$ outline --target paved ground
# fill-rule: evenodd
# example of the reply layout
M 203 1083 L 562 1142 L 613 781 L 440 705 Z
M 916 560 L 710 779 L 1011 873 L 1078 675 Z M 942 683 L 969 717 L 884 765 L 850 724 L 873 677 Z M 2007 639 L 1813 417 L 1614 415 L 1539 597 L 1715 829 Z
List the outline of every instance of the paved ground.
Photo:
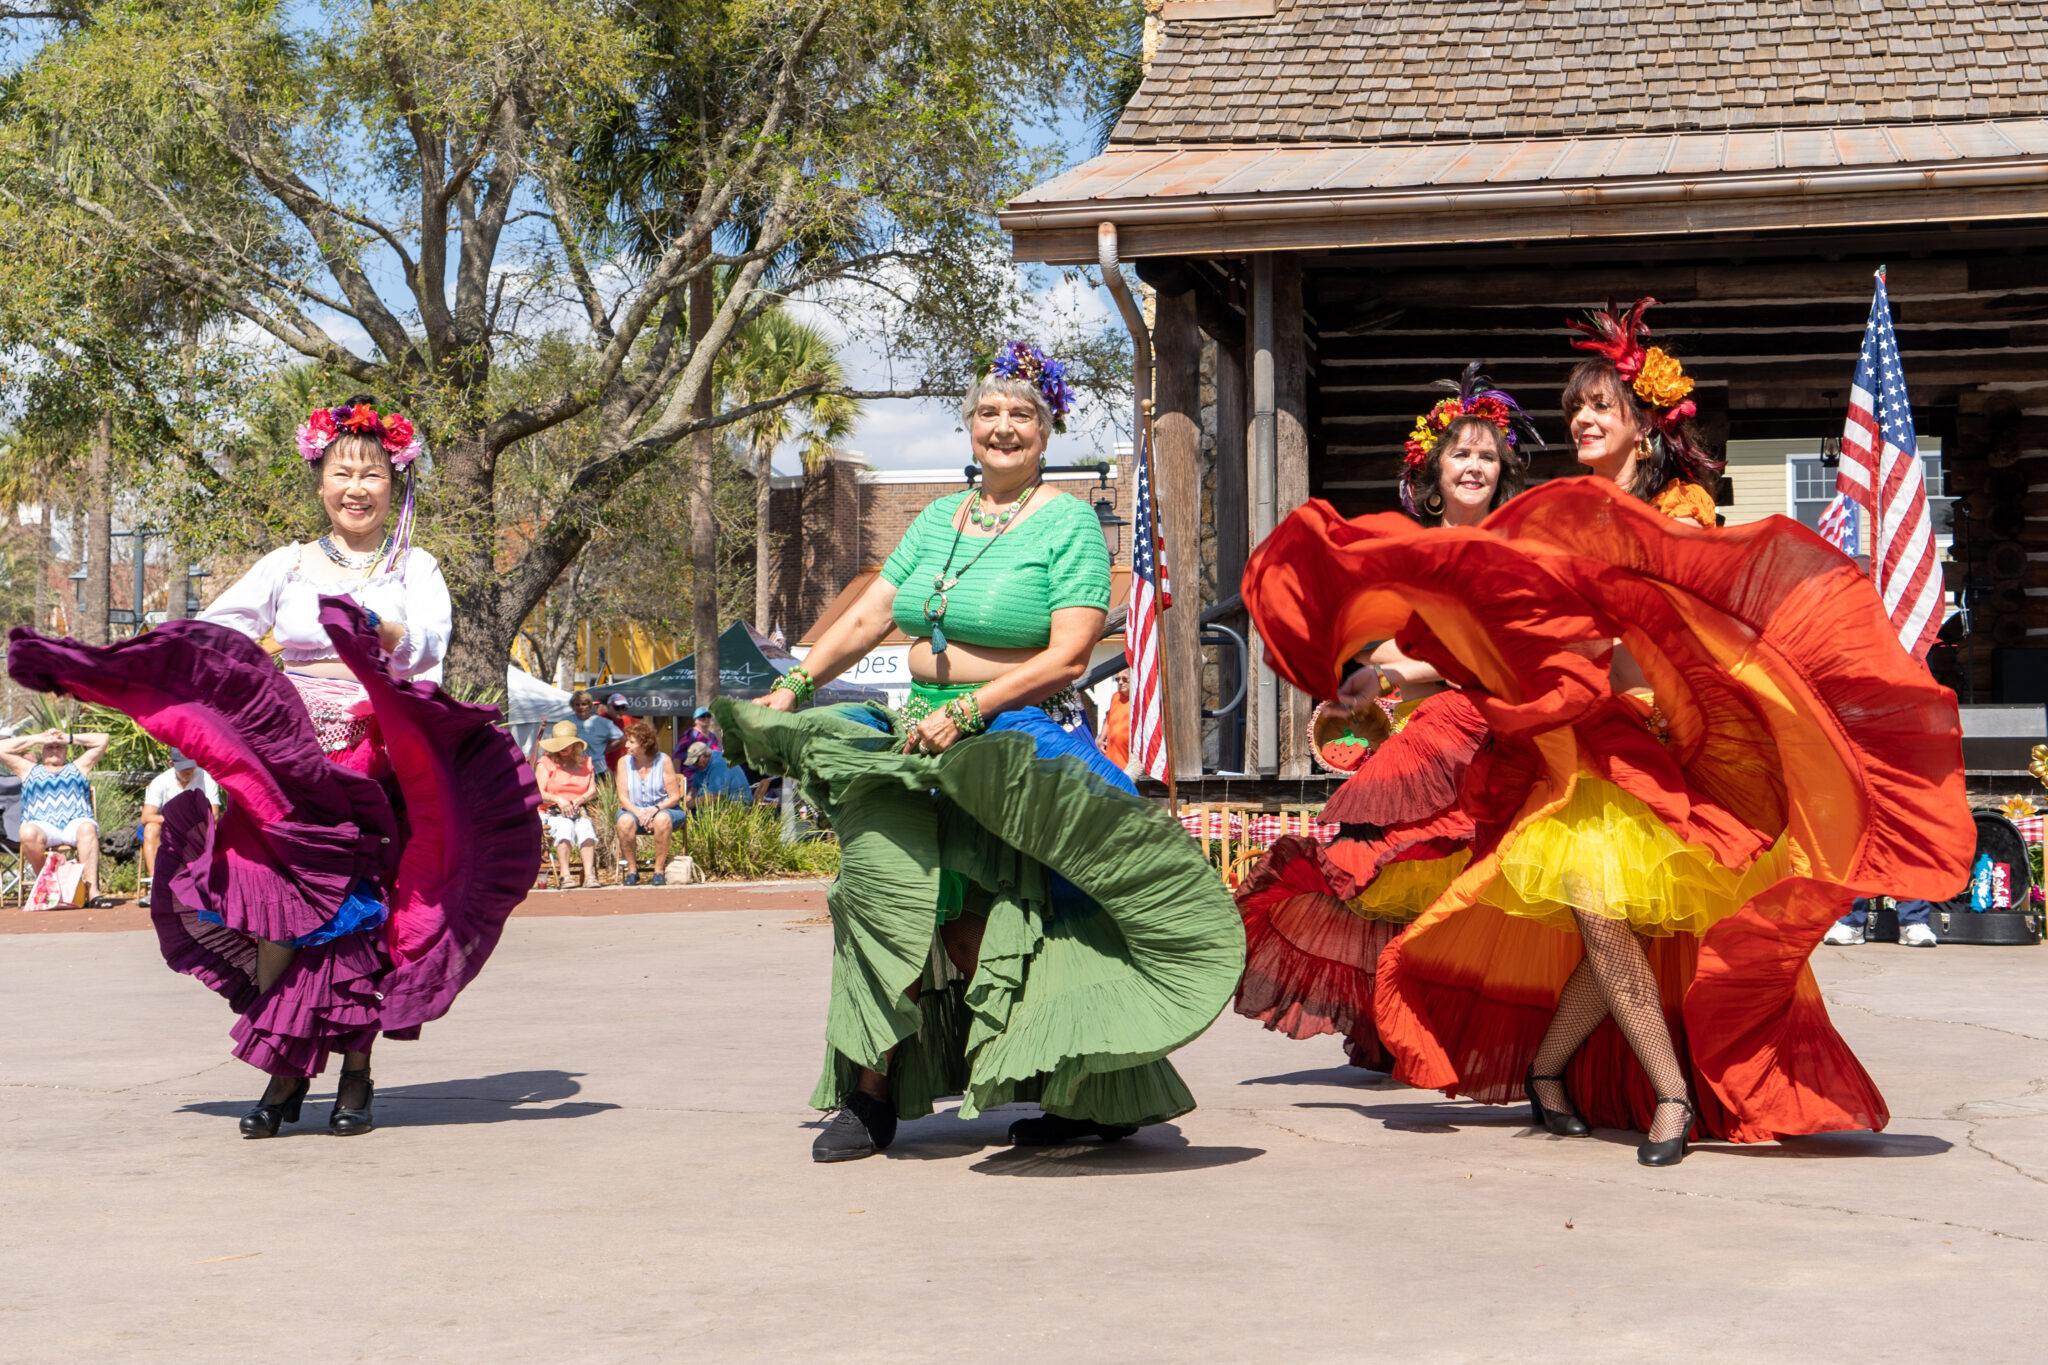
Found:
M 491 968 L 422 1043 L 379 1049 L 379 1131 L 347 1142 L 326 1134 L 327 1086 L 289 1137 L 246 1143 L 234 1131 L 259 1082 L 224 1053 L 229 1015 L 211 995 L 162 969 L 146 932 L 52 933 L 0 937 L 0 1361 L 612 1361 L 1469 1360 L 2036 1360 L 2048 1329 L 2048 950 L 1824 948 L 1817 962 L 1837 1019 L 1892 1099 L 1890 1132 L 1703 1150 L 1674 1171 L 1639 1169 L 1626 1136 L 1553 1141 L 1513 1111 L 1450 1103 L 1339 1066 L 1335 1042 L 1290 1043 L 1229 1015 L 1180 1056 L 1203 1109 L 1121 1146 L 1030 1154 L 996 1145 L 1016 1111 L 908 1124 L 887 1158 L 828 1168 L 807 1159 L 830 930 L 774 888 L 724 893 L 725 911 L 515 919 Z

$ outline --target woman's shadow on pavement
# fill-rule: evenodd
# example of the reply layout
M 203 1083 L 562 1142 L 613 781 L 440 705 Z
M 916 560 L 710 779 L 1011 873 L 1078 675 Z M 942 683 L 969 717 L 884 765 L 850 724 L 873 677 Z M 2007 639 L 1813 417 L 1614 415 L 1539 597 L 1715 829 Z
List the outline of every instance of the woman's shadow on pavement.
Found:
M 503 1073 L 471 1079 L 376 1087 L 375 1100 L 376 1126 L 437 1126 L 582 1117 L 622 1107 L 614 1103 L 590 1101 L 563 1102 L 580 1093 L 579 1074 L 555 1069 Z M 177 1112 L 236 1118 L 248 1111 L 254 1100 L 210 1101 L 185 1105 Z M 323 1118 L 311 1110 L 332 1105 L 334 1072 L 318 1080 L 306 1099 L 307 1112 L 293 1131 L 304 1131 L 309 1121 Z
M 1232 1165 L 1264 1155 L 1265 1149 L 1233 1146 L 1193 1146 L 1172 1123 L 1147 1126 L 1131 1137 L 1111 1143 L 1087 1138 L 1058 1146 L 1021 1148 L 1007 1146 L 1007 1130 L 1015 1120 L 1036 1116 L 1040 1111 L 1033 1105 L 1004 1105 L 964 1122 L 953 1109 L 903 1124 L 884 1158 L 894 1160 L 935 1161 L 980 1156 L 969 1169 L 984 1175 L 1040 1177 L 1163 1174 Z

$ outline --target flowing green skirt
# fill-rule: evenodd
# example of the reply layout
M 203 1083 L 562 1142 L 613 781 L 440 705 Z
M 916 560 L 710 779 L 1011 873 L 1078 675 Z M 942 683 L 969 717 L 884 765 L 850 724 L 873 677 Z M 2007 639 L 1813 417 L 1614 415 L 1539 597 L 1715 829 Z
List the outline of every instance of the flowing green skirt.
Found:
M 898 1117 L 922 1117 L 940 1097 L 960 1094 L 963 1118 L 1011 1100 L 1035 1100 L 1049 1113 L 1108 1124 L 1158 1123 L 1194 1108 L 1193 1098 L 1165 1056 L 1199 1035 L 1227 1004 L 1244 967 L 1243 924 L 1223 883 L 1179 825 L 1155 805 L 1108 782 L 1072 753 L 1044 759 L 1026 724 L 965 739 L 938 756 L 902 755 L 902 725 L 878 706 L 835 706 L 788 714 L 722 699 L 714 707 L 729 747 L 749 769 L 796 778 L 806 799 L 831 819 L 841 847 L 841 871 L 828 896 L 835 933 L 825 1068 L 811 1104 L 836 1108 L 863 1067 L 887 1072 Z M 978 962 L 971 979 L 954 971 L 935 935 L 942 880 L 966 886 L 966 909 L 987 916 Z

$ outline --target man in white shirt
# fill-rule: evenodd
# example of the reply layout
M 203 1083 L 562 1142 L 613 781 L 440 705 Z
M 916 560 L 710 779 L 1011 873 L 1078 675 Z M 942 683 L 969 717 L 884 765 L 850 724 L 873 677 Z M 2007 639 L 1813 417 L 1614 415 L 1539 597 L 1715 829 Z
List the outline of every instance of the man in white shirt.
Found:
M 172 767 L 154 777 L 146 790 L 141 808 L 141 851 L 144 877 L 153 881 L 156 856 L 160 846 L 163 826 L 163 807 L 183 791 L 198 785 L 209 804 L 217 811 L 220 803 L 219 791 L 210 776 L 198 768 L 195 761 L 172 748 Z

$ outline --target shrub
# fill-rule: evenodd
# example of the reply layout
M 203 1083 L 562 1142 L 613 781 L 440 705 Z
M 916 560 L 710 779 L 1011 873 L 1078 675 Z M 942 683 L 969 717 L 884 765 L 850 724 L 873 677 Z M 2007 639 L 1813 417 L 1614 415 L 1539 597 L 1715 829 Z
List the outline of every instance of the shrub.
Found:
M 780 810 L 776 807 L 714 800 L 702 803 L 683 825 L 683 851 L 691 857 L 705 877 L 719 879 L 754 879 L 784 875 L 827 876 L 837 874 L 838 846 L 819 839 L 790 844 L 782 839 Z

